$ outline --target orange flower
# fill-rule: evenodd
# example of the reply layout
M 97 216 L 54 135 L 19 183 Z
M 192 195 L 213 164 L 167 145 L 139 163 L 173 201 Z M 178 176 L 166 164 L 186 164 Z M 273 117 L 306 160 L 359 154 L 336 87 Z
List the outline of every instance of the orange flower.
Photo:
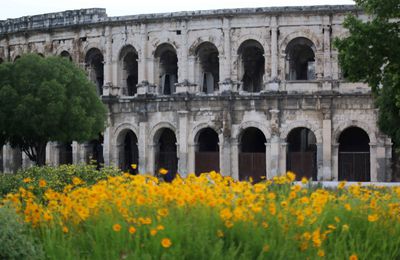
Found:
M 39 186 L 40 188 L 44 188 L 47 184 L 45 180 L 41 179 L 39 182 Z
M 169 248 L 172 244 L 171 240 L 168 238 L 163 238 L 161 242 L 161 245 L 165 248 Z
M 357 255 L 353 253 L 349 258 L 349 260 L 358 260 L 358 256 Z
M 131 164 L 131 168 L 134 170 L 137 169 L 137 164 Z
M 169 171 L 163 168 L 161 168 L 160 167 L 159 172 L 161 175 L 166 175 L 168 172 Z
M 63 233 L 68 233 L 69 231 L 68 227 L 64 226 L 62 228 Z
M 29 183 L 33 180 L 32 179 L 28 177 L 29 178 L 24 178 L 23 181 L 25 183 Z
M 317 254 L 318 254 L 319 257 L 324 257 L 325 255 L 325 254 L 324 250 L 320 249 L 319 249 Z
M 380 217 L 376 214 L 371 214 L 373 215 L 368 215 L 368 221 L 371 222 L 376 222 L 379 218 Z
M 130 226 L 129 229 L 129 233 L 132 234 L 136 233 L 136 228 L 132 226 Z
M 157 229 L 152 229 L 150 232 L 151 236 L 155 236 L 157 233 Z
M 119 232 L 121 229 L 121 225 L 119 224 L 115 224 L 113 225 L 113 229 L 115 232 Z
M 159 209 L 157 210 L 157 214 L 162 217 L 166 217 L 168 214 L 168 209 L 164 208 Z

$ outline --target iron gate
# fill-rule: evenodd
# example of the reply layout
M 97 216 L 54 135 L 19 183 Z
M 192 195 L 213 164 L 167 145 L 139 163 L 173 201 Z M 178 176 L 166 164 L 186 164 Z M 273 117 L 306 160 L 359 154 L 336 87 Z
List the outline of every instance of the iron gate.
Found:
M 242 180 L 247 180 L 251 177 L 255 183 L 259 181 L 263 178 L 262 177 L 266 178 L 266 160 L 265 153 L 248 153 L 242 152 L 240 153 L 239 154 L 239 179 Z
M 339 180 L 356 181 L 364 182 L 365 181 L 370 181 L 370 152 L 339 152 Z
M 201 174 L 202 173 L 213 171 L 219 172 L 220 171 L 219 158 L 219 152 L 196 152 L 195 155 L 195 172 L 197 176 Z
M 308 152 L 290 152 L 289 151 L 287 160 L 288 160 L 287 166 L 287 170 L 290 171 L 294 172 L 296 175 L 296 180 L 301 180 L 303 176 L 304 177 L 308 179 L 312 178 L 314 180 L 318 179 L 317 178 L 316 155 L 316 153 L 312 151 Z

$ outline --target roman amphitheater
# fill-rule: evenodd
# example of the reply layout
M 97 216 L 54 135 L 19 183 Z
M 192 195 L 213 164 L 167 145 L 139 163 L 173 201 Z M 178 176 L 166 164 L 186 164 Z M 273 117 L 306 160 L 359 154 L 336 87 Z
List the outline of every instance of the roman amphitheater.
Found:
M 311 177 L 315 180 L 386 181 L 391 179 L 390 165 L 392 145 L 391 140 L 380 132 L 377 126 L 377 113 L 369 88 L 364 84 L 347 82 L 338 64 L 338 52 L 333 46 L 334 38 L 347 36 L 342 24 L 346 15 L 352 13 L 363 19 L 368 17 L 353 6 L 310 6 L 212 10 L 108 17 L 105 9 L 83 9 L 25 17 L 0 21 L 0 62 L 17 60 L 23 53 L 37 53 L 43 56 L 61 55 L 86 70 L 89 78 L 95 83 L 99 97 L 108 108 L 107 128 L 97 139 L 86 143 L 48 143 L 45 160 L 52 165 L 87 162 L 91 159 L 128 170 L 131 164 L 137 164 L 139 173 L 153 173 L 162 167 L 167 168 L 172 177 L 175 172 L 184 175 L 212 170 L 220 171 L 224 175 L 239 179 L 273 177 L 291 169 L 301 176 Z M 33 164 L 23 153 L 7 145 L 2 148 L 0 171 L 10 172 Z

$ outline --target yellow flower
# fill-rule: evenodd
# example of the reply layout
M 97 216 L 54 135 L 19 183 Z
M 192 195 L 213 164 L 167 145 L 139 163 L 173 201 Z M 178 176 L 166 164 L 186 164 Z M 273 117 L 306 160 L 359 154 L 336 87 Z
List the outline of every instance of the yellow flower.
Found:
M 158 230 L 164 230 L 165 229 L 163 225 L 159 225 L 155 228 Z
M 32 179 L 28 177 L 29 178 L 24 178 L 23 181 L 25 183 L 29 183 L 33 180 Z
M 220 238 L 222 238 L 224 235 L 223 231 L 221 230 L 217 230 L 217 236 Z
M 287 207 L 288 203 L 286 201 L 282 201 L 281 204 L 282 207 Z
M 115 224 L 113 225 L 113 229 L 115 232 L 119 232 L 121 229 L 121 225 L 119 224 Z
M 351 211 L 351 205 L 348 203 L 347 202 L 344 206 L 347 211 Z
M 308 180 L 306 177 L 302 177 L 301 182 L 303 184 L 307 184 Z
M 129 229 L 129 233 L 132 234 L 136 233 L 136 228 L 132 226 L 130 226 Z
M 157 233 L 157 229 L 152 229 L 150 232 L 151 236 L 155 236 Z
M 72 183 L 75 185 L 79 185 L 83 183 L 83 182 L 80 178 L 76 177 L 75 176 L 72 180 Z
M 371 214 L 373 215 L 368 215 L 368 221 L 371 222 L 376 222 L 379 218 L 380 217 L 376 214 Z
M 163 238 L 161 242 L 162 247 L 167 248 L 169 248 L 172 244 L 171 240 L 168 238 Z
M 292 182 L 293 181 L 294 181 L 296 177 L 295 173 L 291 172 L 292 171 L 288 171 L 286 177 L 287 175 L 288 180 Z
M 159 172 L 161 175 L 166 175 L 168 172 L 169 171 L 163 168 L 161 168 L 160 167 Z
M 264 252 L 268 252 L 270 248 L 270 247 L 267 243 L 265 246 L 264 244 L 263 251 Z
M 349 229 L 349 225 L 345 224 L 342 225 L 342 230 L 343 232 L 347 232 Z
M 325 255 L 325 254 L 324 250 L 320 249 L 319 249 L 317 253 L 319 255 L 317 256 L 324 257 Z
M 349 258 L 349 260 L 358 260 L 358 256 L 357 255 L 353 253 Z
M 131 164 L 131 168 L 134 170 L 137 169 L 137 164 Z
M 225 222 L 225 226 L 228 228 L 230 228 L 234 226 L 233 222 L 228 220 L 226 221 Z
M 39 182 L 39 187 L 42 188 L 46 187 L 47 184 L 45 180 L 41 179 Z
M 68 227 L 64 226 L 62 228 L 63 233 L 68 233 L 69 231 Z

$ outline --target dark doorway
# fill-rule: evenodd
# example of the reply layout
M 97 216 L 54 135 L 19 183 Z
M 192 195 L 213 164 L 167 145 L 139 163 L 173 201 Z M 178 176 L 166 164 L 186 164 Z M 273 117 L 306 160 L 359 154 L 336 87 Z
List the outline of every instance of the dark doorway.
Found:
M 167 95 L 171 95 L 169 94 L 175 93 L 175 85 L 178 81 L 178 60 L 177 56 L 176 51 L 172 45 L 165 43 L 157 47 L 155 54 L 155 56 L 159 61 L 158 68 L 159 72 L 160 84 L 162 94 Z
M 339 180 L 356 181 L 370 181 L 370 148 L 369 144 L 370 140 L 367 133 L 363 130 L 357 127 L 349 127 L 340 134 L 339 141 Z
M 287 170 L 296 173 L 296 180 L 301 180 L 303 176 L 308 179 L 312 178 L 313 180 L 317 180 L 317 153 L 316 138 L 313 132 L 307 128 L 299 127 L 291 130 L 287 138 L 288 147 L 287 152 Z
M 197 149 L 195 155 L 195 172 L 198 177 L 202 173 L 213 171 L 219 172 L 220 168 L 219 157 L 219 144 L 218 134 L 211 128 L 202 129 L 198 135 L 197 142 Z
M 102 54 L 100 50 L 96 48 L 92 48 L 87 52 L 85 60 L 86 66 L 87 72 L 88 70 L 90 80 L 96 85 L 98 95 L 102 95 L 103 94 L 104 74 L 104 59 Z
M 214 91 L 218 90 L 219 74 L 219 56 L 218 58 L 219 53 L 215 45 L 209 42 L 204 42 L 198 46 L 196 51 L 196 55 L 200 64 L 201 87 L 203 92 L 211 95 Z
M 103 141 L 104 139 L 102 135 L 100 133 L 98 139 L 93 139 L 93 140 L 89 142 L 89 149 L 88 158 L 86 158 L 86 159 L 88 163 L 96 165 L 96 169 L 99 170 L 104 166 L 103 147 Z
M 240 70 L 242 76 L 241 80 L 243 85 L 243 90 L 249 92 L 257 92 L 261 91 L 263 82 L 263 77 L 265 69 L 264 62 L 265 64 L 264 51 L 262 45 L 258 42 L 254 40 L 248 40 L 243 42 L 239 48 L 238 53 L 241 63 L 239 66 L 241 66 Z
M 61 52 L 60 56 L 69 60 L 70 61 L 72 61 L 72 58 L 69 52 L 64 50 L 64 51 Z
M 0 58 L 0 64 L 4 62 L 2 58 Z
M 126 133 L 124 138 L 122 147 L 123 147 L 122 151 L 120 151 L 120 157 L 119 155 L 120 163 L 120 167 L 123 171 L 128 172 L 132 174 L 136 174 L 137 173 L 138 161 L 139 157 L 137 141 L 138 142 L 136 135 L 130 130 L 129 129 Z M 136 167 L 135 169 L 131 166 L 135 163 Z
M 266 156 L 265 158 L 266 149 L 265 142 L 266 144 L 266 139 L 263 133 L 259 129 L 251 127 L 244 130 L 242 134 L 240 142 L 239 163 L 239 180 L 248 180 L 252 178 L 255 183 L 261 180 L 266 177 Z
M 120 60 L 122 67 L 122 77 L 123 91 L 123 95 L 133 96 L 137 93 L 138 75 L 138 55 L 136 50 L 133 46 L 129 45 L 123 48 L 120 54 Z
M 156 169 L 157 173 L 161 168 L 167 169 L 168 173 L 163 176 L 165 181 L 172 181 L 177 173 L 178 164 L 177 151 L 177 146 L 176 144 L 177 140 L 174 132 L 171 129 L 165 128 L 161 130 L 160 129 L 161 133 L 157 143 L 156 156 Z
M 302 37 L 298 37 L 289 42 L 286 48 L 286 64 L 287 68 L 286 75 L 286 79 L 291 80 L 311 80 L 315 79 L 315 62 L 314 45 L 309 39 Z
M 63 143 L 60 145 L 59 152 L 59 163 L 60 165 L 67 164 L 72 164 L 73 162 L 73 154 L 72 143 L 70 142 L 68 143 Z

